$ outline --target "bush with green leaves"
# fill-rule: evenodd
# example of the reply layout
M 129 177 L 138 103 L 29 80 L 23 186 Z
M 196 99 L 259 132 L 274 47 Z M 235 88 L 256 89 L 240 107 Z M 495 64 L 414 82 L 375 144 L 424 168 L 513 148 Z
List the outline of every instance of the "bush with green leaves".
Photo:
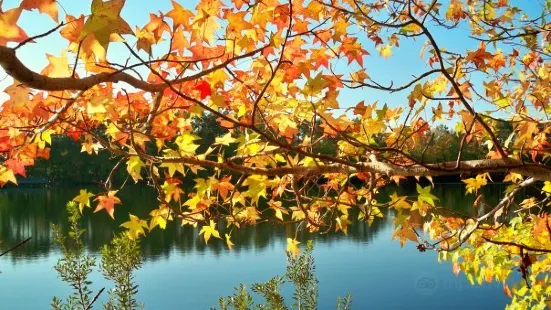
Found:
M 104 290 L 103 287 L 94 294 L 91 288 L 92 283 L 88 278 L 96 266 L 96 259 L 86 252 L 81 236 L 86 231 L 79 226 L 81 214 L 76 203 L 70 201 L 67 206 L 69 225 L 69 230 L 66 234 L 58 225 L 52 225 L 55 244 L 61 248 L 62 256 L 54 267 L 62 280 L 70 285 L 73 293 L 64 301 L 58 297 L 54 297 L 51 305 L 54 310 L 90 310 Z M 142 259 L 139 242 L 129 239 L 125 234 L 119 234 L 112 239 L 109 245 L 104 245 L 101 254 L 101 262 L 99 266 L 99 270 L 107 280 L 112 280 L 116 284 L 109 292 L 109 301 L 102 306 L 107 310 L 128 310 L 142 308 L 144 307 L 136 301 L 135 297 L 138 291 L 138 287 L 134 282 L 133 272 L 141 267 Z
M 245 310 L 255 308 L 259 309 L 280 310 L 288 310 L 292 309 L 303 310 L 313 310 L 317 309 L 318 301 L 318 280 L 315 274 L 315 262 L 312 255 L 313 247 L 312 241 L 309 241 L 303 254 L 294 255 L 288 251 L 287 256 L 287 267 L 284 275 L 271 278 L 268 282 L 262 283 L 256 283 L 251 286 L 251 291 L 261 296 L 264 300 L 264 304 L 255 304 L 253 297 L 249 292 L 244 284 L 235 288 L 235 295 L 219 298 L 219 306 L 221 310 Z M 288 282 L 294 286 L 293 298 L 293 302 L 291 306 L 286 305 L 284 298 L 281 293 L 281 287 Z M 337 301 L 336 310 L 347 310 L 351 309 L 351 293 L 344 297 L 339 297 Z

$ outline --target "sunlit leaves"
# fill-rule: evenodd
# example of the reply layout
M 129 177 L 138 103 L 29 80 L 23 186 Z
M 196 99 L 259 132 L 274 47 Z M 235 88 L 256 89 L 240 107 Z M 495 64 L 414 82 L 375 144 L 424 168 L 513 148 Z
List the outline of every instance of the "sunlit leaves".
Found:
M 81 189 L 78 195 L 71 200 L 78 203 L 79 211 L 82 213 L 84 207 L 91 207 L 90 202 L 90 197 L 91 199 L 94 195 L 94 194 L 89 192 L 85 189 Z
M 12 170 L 4 166 L 0 166 L 0 187 L 3 187 L 6 183 L 10 182 L 14 184 L 17 184 L 17 180 Z
M 527 219 L 527 212 L 544 212 L 551 190 L 549 180 L 541 186 L 541 194 L 511 200 L 511 204 L 491 211 L 492 204 L 478 194 L 476 214 L 467 220 L 456 214 L 443 216 L 436 209 L 437 199 L 430 186 L 416 185 L 417 194 L 400 192 L 378 198 L 380 188 L 391 183 L 403 184 L 430 175 L 460 173 L 467 192 L 476 194 L 492 181 L 486 171 L 507 171 L 504 181 L 513 183 L 503 194 L 513 194 L 549 157 L 549 107 L 551 74 L 545 51 L 549 51 L 549 25 L 543 20 L 536 26 L 532 15 L 503 0 L 483 1 L 416 2 L 416 6 L 393 5 L 394 1 L 378 2 L 332 1 L 330 6 L 318 1 L 292 1 L 292 13 L 288 2 L 198 0 L 196 8 L 183 1 L 174 1 L 165 12 L 150 12 L 148 22 L 130 26 L 121 16 L 127 16 L 124 0 L 92 1 L 91 11 L 65 15 L 52 0 L 23 0 L 19 7 L 0 12 L 0 45 L 15 44 L 28 38 L 20 23 L 20 15 L 47 14 L 49 18 L 66 21 L 57 31 L 68 44 L 46 54 L 48 62 L 41 75 L 8 84 L 0 113 L 0 185 L 17 182 L 16 175 L 24 177 L 37 158 L 47 158 L 59 135 L 70 135 L 90 156 L 105 152 L 119 162 L 112 173 L 127 172 L 135 183 L 146 179 L 155 189 L 159 203 L 143 220 L 131 215 L 125 226 L 131 239 L 144 235 L 147 229 L 164 228 L 174 219 L 185 225 L 200 226 L 204 240 L 221 237 L 217 227 L 235 229 L 266 222 L 294 222 L 300 230 L 349 232 L 358 219 L 371 224 L 392 208 L 397 228 L 393 237 L 401 243 L 425 241 L 416 232 L 422 225 L 430 238 L 444 240 L 436 247 L 445 250 L 465 241 L 469 250 L 458 249 L 453 272 L 465 272 L 473 283 L 494 280 L 504 281 L 518 246 L 488 247 L 480 228 L 468 235 L 475 240 L 461 240 L 476 224 L 485 229 L 484 237 L 511 240 L 522 237 L 533 246 L 548 245 L 547 223 L 538 217 Z M 120 185 L 108 179 L 106 193 L 95 195 L 83 190 L 74 200 L 83 211 L 95 197 L 96 211 L 105 210 L 111 217 L 120 201 L 111 187 Z M 481 44 L 450 48 L 438 36 L 438 28 L 457 38 L 471 36 Z M 132 49 L 127 62 L 109 45 Z M 299 241 L 289 238 L 288 249 L 296 255 Z M 453 133 L 438 126 L 447 121 L 457 124 Z M 475 221 L 485 212 L 492 212 L 493 221 Z M 398 76 L 385 75 L 381 60 L 391 73 L 398 64 Z M 514 170 L 485 164 L 511 162 Z M 511 296 L 532 294 L 511 286 Z M 57 78 L 73 77 L 62 81 L 68 88 L 60 92 Z M 227 247 L 233 247 L 229 232 L 224 235 Z M 404 67 L 399 52 L 411 57 Z M 504 216 L 520 213 L 507 223 Z M 421 67 L 412 63 L 419 53 Z M 12 75 L 17 68 L 7 64 Z M 41 44 L 42 36 L 31 44 Z M 76 98 L 77 90 L 86 90 Z
M 248 189 L 247 194 L 251 197 L 252 201 L 257 202 L 260 197 L 266 197 L 266 189 L 267 183 L 266 185 L 267 178 L 266 176 L 256 175 L 250 175 L 243 183 L 244 186 L 248 186 Z
M 400 244 L 403 248 L 408 239 L 409 240 L 417 243 L 418 239 L 416 232 L 415 232 L 413 227 L 409 226 L 408 224 L 404 224 L 395 230 L 393 235 L 393 239 L 398 239 L 400 243 Z
M 435 204 L 434 200 L 438 200 L 438 198 L 432 194 L 431 193 L 431 186 L 423 187 L 418 184 L 417 183 L 416 188 L 416 189 L 418 193 L 418 202 L 421 203 L 426 203 L 433 207 L 435 206 Z
M 194 155 L 196 150 L 199 146 L 193 142 L 201 138 L 194 135 L 191 132 L 187 131 L 181 135 L 176 138 L 175 142 L 179 149 L 179 150 L 182 154 L 189 155 Z
M 221 238 L 219 233 L 217 229 L 216 231 L 216 225 L 213 220 L 210 220 L 210 221 L 209 225 L 204 225 L 201 229 L 199 233 L 201 235 L 202 233 L 206 244 L 208 242 L 211 237 L 211 236 L 217 238 Z
M 164 206 L 163 206 L 158 209 L 152 210 L 150 213 L 151 218 L 148 226 L 149 230 L 153 230 L 155 227 L 159 226 L 159 228 L 164 229 L 165 229 L 168 221 L 173 219 L 171 213 L 171 212 L 168 207 Z
M 21 8 L 14 8 L 0 14 L 0 30 L 1 28 L 0 37 L 0 45 L 5 45 L 9 42 L 21 42 L 27 39 L 28 37 L 24 30 L 20 27 L 17 24 L 19 18 L 21 13 Z
M 131 156 L 128 160 L 126 164 L 127 166 L 127 170 L 130 175 L 136 183 L 143 178 L 141 176 L 141 171 L 145 164 L 144 164 L 139 156 Z
M 231 241 L 231 235 L 229 234 L 225 234 L 225 238 L 227 247 L 231 250 L 235 244 Z
M 86 21 L 79 39 L 83 39 L 89 36 L 93 35 L 95 39 L 104 50 L 107 51 L 108 45 L 113 35 L 131 34 L 133 33 L 128 23 L 121 18 L 120 13 L 125 3 L 125 0 L 113 0 L 105 2 L 102 0 L 92 0 L 91 11 L 92 13 Z
M 466 193 L 477 193 L 479 189 L 487 184 L 487 175 L 483 174 L 478 174 L 475 178 L 471 178 L 463 180 L 462 180 L 466 185 Z
M 237 142 L 237 140 L 236 139 L 232 137 L 231 133 L 228 132 L 228 133 L 221 137 L 216 137 L 215 141 L 215 145 L 220 145 L 229 146 L 229 144 Z
M 544 192 L 547 196 L 551 196 L 551 181 L 546 181 L 544 184 L 543 188 L 542 186 L 542 192 Z
M 287 238 L 287 251 L 291 253 L 295 258 L 300 252 L 300 248 L 299 250 L 298 245 L 301 243 L 295 239 L 291 238 Z
M 56 22 L 58 21 L 58 13 L 57 2 L 54 0 L 23 0 L 20 5 L 20 8 L 27 10 L 38 9 L 40 13 L 44 13 L 48 15 Z
M 106 195 L 98 195 L 94 200 L 99 202 L 94 212 L 98 212 L 102 210 L 105 210 L 114 220 L 114 209 L 116 204 L 120 204 L 121 200 L 117 197 L 116 198 L 117 191 L 111 190 L 113 191 L 109 191 Z
M 145 235 L 145 230 L 143 229 L 148 227 L 146 220 L 140 220 L 137 216 L 130 214 L 129 215 L 130 220 L 121 224 L 121 227 L 123 227 L 127 229 L 126 233 L 129 238 L 133 240 L 138 239 L 141 235 Z

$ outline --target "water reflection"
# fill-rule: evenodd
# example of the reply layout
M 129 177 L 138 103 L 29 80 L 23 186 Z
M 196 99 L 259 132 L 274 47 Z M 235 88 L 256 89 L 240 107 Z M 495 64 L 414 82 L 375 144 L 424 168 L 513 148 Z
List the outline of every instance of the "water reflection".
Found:
M 353 293 L 353 309 L 441 309 L 443 301 L 449 309 L 463 309 L 467 300 L 484 308 L 503 308 L 507 300 L 500 286 L 471 287 L 463 276 L 455 278 L 448 264 L 439 265 L 433 252 L 419 253 L 412 244 L 402 249 L 397 241 L 392 242 L 393 223 L 391 215 L 375 222 L 370 227 L 364 223 L 353 222 L 346 236 L 341 233 L 330 233 L 325 235 L 301 233 L 299 240 L 314 239 L 318 277 L 320 281 L 320 309 L 334 309 L 335 298 L 349 292 Z M 145 303 L 146 308 L 181 309 L 207 309 L 215 304 L 218 297 L 232 294 L 234 286 L 240 283 L 262 282 L 284 271 L 285 265 L 284 253 L 286 238 L 295 235 L 295 228 L 290 225 L 261 225 L 233 231 L 232 239 L 236 245 L 232 251 L 228 251 L 223 240 L 212 240 L 207 246 L 195 228 L 173 224 L 165 230 L 156 230 L 141 241 L 145 260 L 144 267 L 138 272 L 137 281 L 140 286 L 138 300 Z M 30 236 L 32 241 L 0 259 L 0 300 L 11 309 L 46 309 L 52 296 L 68 294 L 68 288 L 60 281 L 52 267 L 60 256 L 52 241 L 51 223 L 66 227 L 65 203 L 78 194 L 79 188 L 17 188 L 0 190 L 0 250 L 4 250 Z M 107 243 L 119 229 L 119 225 L 128 219 L 128 212 L 144 217 L 156 204 L 155 194 L 148 187 L 130 186 L 118 193 L 124 204 L 116 208 L 114 221 L 104 212 L 94 214 L 86 209 L 82 226 L 88 230 L 83 237 L 89 251 L 96 254 L 101 246 Z M 435 186 L 433 192 L 441 199 L 439 204 L 457 212 L 472 214 L 474 197 L 465 195 L 463 185 L 448 185 Z M 401 195 L 415 195 L 415 185 L 406 185 L 382 190 L 377 200 L 384 201 L 390 193 L 396 191 Z M 484 193 L 489 203 L 496 203 L 506 186 L 485 187 Z M 439 284 L 429 291 L 418 287 L 418 280 L 427 276 Z M 28 291 L 34 298 L 25 298 L 9 292 Z M 95 275 L 94 282 L 96 290 L 106 285 Z M 88 188 L 95 193 L 99 189 Z M 398 291 L 401 298 L 395 298 Z
M 30 236 L 34 237 L 32 241 L 12 254 L 11 259 L 15 262 L 22 259 L 31 260 L 45 256 L 54 251 L 50 226 L 52 223 L 62 227 L 66 226 L 65 203 L 78 194 L 78 188 L 65 188 L 13 188 L 0 191 L 0 236 L 3 241 L 0 248 L 4 249 Z M 108 243 L 111 238 L 119 229 L 119 225 L 126 220 L 129 212 L 144 217 L 157 204 L 155 194 L 150 188 L 139 186 L 128 186 L 119 193 L 124 206 L 117 206 L 114 221 L 105 213 L 92 214 L 91 209 L 85 210 L 82 226 L 87 229 L 84 240 L 88 250 L 94 253 L 98 251 L 102 245 Z M 227 250 L 224 242 L 215 239 L 206 246 L 195 227 L 174 224 L 167 226 L 166 230 L 155 230 L 144 239 L 142 244 L 145 260 L 153 260 L 168 256 L 175 250 L 181 253 L 203 252 L 207 249 L 217 256 Z M 295 235 L 295 228 L 291 225 L 264 224 L 235 231 L 232 234 L 236 252 L 254 249 L 260 250 L 274 244 L 276 240 Z M 330 233 L 321 235 L 302 232 L 300 240 L 313 239 L 319 242 L 332 244 L 346 238 L 355 242 L 367 243 L 377 236 L 380 230 L 393 224 L 388 218 L 375 221 L 370 227 L 364 223 L 355 223 L 348 228 L 348 235 Z M 472 208 L 474 196 L 465 196 L 462 184 L 436 185 L 432 192 L 441 199 L 439 204 L 460 213 L 474 215 L 473 212 L 480 212 Z M 395 188 L 387 188 L 382 190 L 378 198 L 383 202 L 389 193 L 396 191 L 401 195 L 415 195 L 415 186 L 402 186 Z M 493 186 L 485 188 L 485 195 L 488 203 L 495 203 L 504 190 L 505 186 Z M 89 188 L 98 193 L 99 189 Z
M 55 251 L 52 240 L 51 223 L 66 228 L 66 219 L 65 204 L 78 193 L 78 188 L 17 188 L 0 191 L 0 235 L 3 240 L 2 248 L 6 248 L 30 236 L 34 237 L 28 244 L 14 252 L 10 257 L 14 261 L 39 259 Z M 81 226 L 87 230 L 83 238 L 88 250 L 94 253 L 107 243 L 119 229 L 119 225 L 127 219 L 127 212 L 143 217 L 156 205 L 156 198 L 151 188 L 135 186 L 125 188 L 119 195 L 125 205 L 117 207 L 114 221 L 104 213 L 92 214 L 91 210 L 86 210 Z M 207 249 L 216 256 L 228 249 L 223 241 L 214 239 L 207 246 L 198 234 L 197 228 L 175 224 L 167 226 L 166 230 L 155 230 L 141 241 L 145 260 L 153 260 L 168 256 L 175 250 L 181 253 L 205 252 Z M 294 225 L 263 224 L 234 231 L 231 238 L 236 245 L 235 251 L 261 250 L 273 244 L 277 240 L 284 239 L 295 234 Z M 386 221 L 376 221 L 370 227 L 364 223 L 350 225 L 347 237 L 342 234 L 310 234 L 302 231 L 299 235 L 300 240 L 312 239 L 329 244 L 339 242 L 343 237 L 358 242 L 370 242 L 383 227 L 392 224 Z

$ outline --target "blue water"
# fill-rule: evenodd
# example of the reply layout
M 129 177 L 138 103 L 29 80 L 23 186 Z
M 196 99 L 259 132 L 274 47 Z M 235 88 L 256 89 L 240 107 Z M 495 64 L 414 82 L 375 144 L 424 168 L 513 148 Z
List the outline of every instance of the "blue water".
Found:
M 436 252 L 419 253 L 411 242 L 402 249 L 398 241 L 392 241 L 393 225 L 390 217 L 376 222 L 370 227 L 361 223 L 354 223 L 347 235 L 331 233 L 323 236 L 300 235 L 300 240 L 314 239 L 314 255 L 319 286 L 319 309 L 335 309 L 337 297 L 352 293 L 352 309 L 463 309 L 468 308 L 501 309 L 509 302 L 500 284 L 494 283 L 477 286 L 471 286 L 464 275 L 454 276 L 449 263 L 438 263 Z M 286 263 L 285 256 L 286 238 L 295 234 L 292 227 L 262 225 L 232 233 L 235 248 L 229 251 L 222 242 L 215 241 L 206 246 L 196 230 L 173 223 L 164 231 L 156 231 L 142 241 L 145 263 L 136 273 L 136 281 L 139 286 L 138 301 L 144 304 L 145 309 L 208 309 L 216 305 L 219 297 L 231 295 L 237 285 L 268 281 L 272 276 L 284 274 Z M 67 297 L 71 289 L 59 279 L 53 267 L 60 256 L 51 239 L 50 223 L 60 224 L 65 222 L 64 203 L 79 193 L 77 188 L 33 188 L 0 190 L 0 236 L 2 250 L 29 236 L 34 236 L 29 243 L 0 259 L 0 309 L 48 309 L 53 296 Z M 98 214 L 85 213 L 84 226 L 88 230 L 84 237 L 89 252 L 97 256 L 101 245 L 107 243 L 122 221 L 126 221 L 128 212 L 139 214 L 141 209 L 145 214 L 155 201 L 154 195 L 146 189 L 137 187 L 128 189 L 120 195 L 125 205 L 117 210 L 115 222 L 102 212 Z M 96 272 L 91 276 L 93 291 L 110 285 Z M 457 203 L 457 197 L 462 197 L 461 188 L 449 186 L 441 190 Z M 105 292 L 99 302 L 107 301 Z M 292 302 L 287 288 L 288 305 Z M 94 309 L 102 309 L 98 302 Z M 459 192 L 455 197 L 448 192 Z

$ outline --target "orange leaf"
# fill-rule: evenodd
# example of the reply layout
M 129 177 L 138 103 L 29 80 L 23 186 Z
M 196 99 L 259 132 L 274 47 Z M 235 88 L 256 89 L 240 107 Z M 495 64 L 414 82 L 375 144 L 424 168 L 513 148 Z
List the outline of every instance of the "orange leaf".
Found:
M 28 35 L 24 31 L 22 28 L 16 25 L 21 13 L 22 8 L 16 8 L 8 10 L 7 12 L 0 12 L 0 45 L 5 46 L 7 42 L 21 42 L 28 39 Z
M 103 209 L 105 209 L 110 216 L 114 219 L 114 210 L 115 204 L 120 204 L 121 202 L 119 198 L 115 196 L 117 192 L 118 191 L 109 191 L 107 195 L 99 196 L 96 197 L 95 201 L 99 201 L 98 205 L 95 210 L 94 213 L 98 212 Z
M 56 22 L 58 22 L 58 15 L 57 2 L 54 0 L 23 0 L 21 4 L 20 3 L 20 8 L 27 10 L 38 9 L 40 13 L 44 13 L 48 15 Z

